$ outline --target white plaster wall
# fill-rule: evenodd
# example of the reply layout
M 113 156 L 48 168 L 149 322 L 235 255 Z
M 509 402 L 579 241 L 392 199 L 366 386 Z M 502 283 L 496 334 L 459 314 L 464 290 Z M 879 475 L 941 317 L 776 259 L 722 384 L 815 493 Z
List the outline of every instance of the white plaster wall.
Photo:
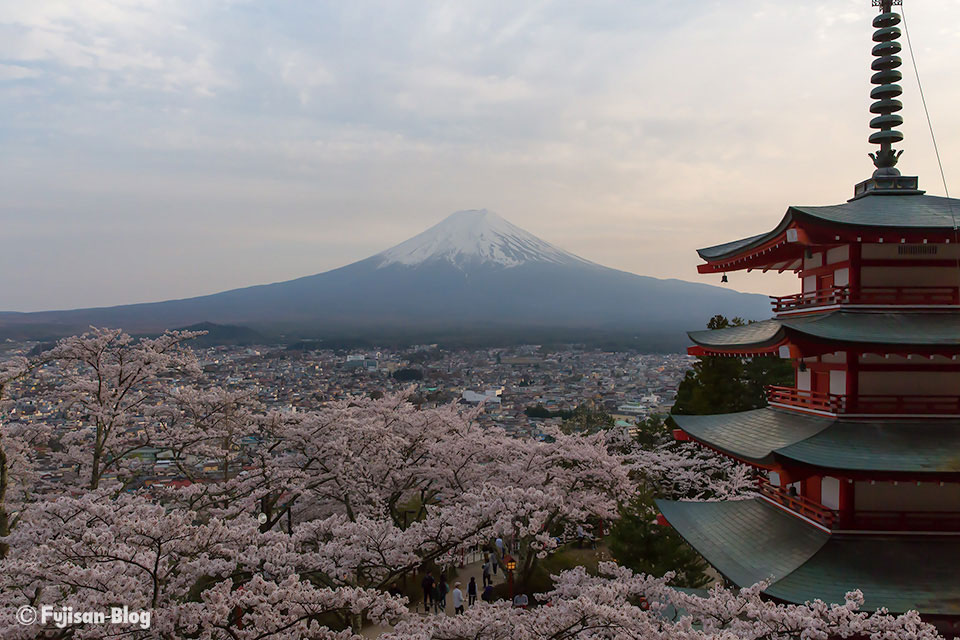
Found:
M 844 395 L 846 392 L 846 371 L 842 370 L 831 370 L 829 373 L 829 385 L 830 393 L 838 395 Z
M 865 287 L 902 286 L 956 286 L 958 282 L 958 274 L 956 267 L 910 267 L 906 268 L 889 266 L 885 267 L 879 267 L 863 266 L 860 272 L 861 286 Z
M 805 269 L 817 268 L 818 267 L 823 266 L 823 252 L 817 252 L 808 257 L 804 256 L 803 267 Z
M 889 372 L 867 371 L 859 373 L 859 393 L 866 395 L 888 394 L 893 395 L 960 395 L 960 372 L 954 371 L 937 372 L 933 371 Z M 918 363 L 923 359 L 917 358 Z
M 846 245 L 829 249 L 826 253 L 826 264 L 834 264 L 848 260 L 850 254 L 849 249 L 849 245 Z
M 836 477 L 824 476 L 821 482 L 821 504 L 830 509 L 839 509 L 839 481 Z
M 839 287 L 840 286 L 846 286 L 850 284 L 849 276 L 850 272 L 849 268 L 844 267 L 844 268 L 837 269 L 834 273 L 834 285 Z
M 912 254 L 900 255 L 899 250 L 900 242 L 889 242 L 881 244 L 873 243 L 865 243 L 861 245 L 861 259 L 887 259 L 918 260 L 935 258 L 939 259 L 955 259 L 960 256 L 960 246 L 953 244 L 940 244 L 930 243 L 926 246 L 936 247 L 936 254 Z
M 857 481 L 855 485 L 855 509 L 871 511 L 955 511 L 960 512 L 960 483 L 946 483 L 942 486 L 934 482 L 917 484 L 913 483 L 899 483 L 895 485 L 887 481 L 878 481 L 874 484 Z

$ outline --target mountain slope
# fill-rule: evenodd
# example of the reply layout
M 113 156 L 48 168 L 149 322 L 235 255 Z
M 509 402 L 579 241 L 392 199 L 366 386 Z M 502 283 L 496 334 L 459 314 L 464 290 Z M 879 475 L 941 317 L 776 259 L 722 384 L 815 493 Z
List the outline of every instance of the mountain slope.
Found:
M 39 327 L 48 334 L 74 332 L 91 324 L 123 327 L 130 331 L 154 331 L 201 322 L 248 325 L 258 330 L 301 335 L 357 332 L 471 330 L 479 328 L 556 328 L 665 334 L 668 330 L 684 341 L 683 330 L 702 328 L 711 315 L 719 313 L 756 319 L 769 317 L 767 298 L 700 284 L 640 276 L 598 265 L 560 249 L 486 211 L 457 212 L 432 228 L 386 251 L 338 269 L 285 282 L 250 287 L 189 299 L 94 309 L 0 315 L 0 335 L 16 333 L 16 328 Z

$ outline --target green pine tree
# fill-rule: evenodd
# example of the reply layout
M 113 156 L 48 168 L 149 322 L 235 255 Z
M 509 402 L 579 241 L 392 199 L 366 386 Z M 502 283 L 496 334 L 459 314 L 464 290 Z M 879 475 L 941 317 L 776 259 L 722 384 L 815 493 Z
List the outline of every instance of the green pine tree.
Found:
M 592 403 L 582 403 L 576 407 L 568 417 L 565 416 L 561 428 L 566 434 L 583 433 L 590 434 L 613 427 L 615 422 L 612 416 Z
M 760 408 L 766 405 L 765 386 L 770 385 L 791 385 L 793 381 L 793 369 L 790 361 L 771 356 L 759 356 L 752 358 L 741 358 L 721 356 L 704 356 L 699 358 L 691 370 L 687 372 L 679 387 L 672 413 L 698 415 L 737 412 Z M 746 325 L 742 318 L 728 319 L 721 315 L 716 315 L 708 323 L 708 329 L 721 329 Z
M 703 587 L 711 581 L 711 577 L 707 574 L 708 564 L 673 528 L 656 523 L 657 510 L 650 492 L 642 490 L 632 502 L 621 508 L 621 517 L 613 526 L 608 540 L 611 553 L 618 563 L 635 571 L 659 577 L 670 571 L 676 574 L 672 582 L 674 586 L 696 588 Z

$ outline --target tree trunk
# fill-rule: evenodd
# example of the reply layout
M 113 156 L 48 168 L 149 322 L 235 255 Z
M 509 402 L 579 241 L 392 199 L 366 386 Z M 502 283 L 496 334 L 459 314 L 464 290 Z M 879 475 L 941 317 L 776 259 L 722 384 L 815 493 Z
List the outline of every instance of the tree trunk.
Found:
M 104 430 L 102 425 L 98 424 L 92 462 L 90 488 L 92 490 L 98 489 L 100 477 L 100 467 L 103 447 L 104 445 Z

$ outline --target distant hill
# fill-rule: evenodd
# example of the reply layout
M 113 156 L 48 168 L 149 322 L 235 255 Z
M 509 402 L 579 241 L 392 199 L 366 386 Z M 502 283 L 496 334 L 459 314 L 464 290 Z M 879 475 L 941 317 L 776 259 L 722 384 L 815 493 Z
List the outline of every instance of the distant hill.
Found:
M 102 308 L 49 312 L 0 314 L 0 338 L 29 332 L 34 336 L 55 336 L 81 331 L 90 325 L 121 327 L 131 332 L 146 333 L 204 322 L 243 326 L 268 335 L 281 335 L 288 341 L 309 338 L 380 341 L 496 340 L 498 336 L 537 342 L 581 342 L 577 338 L 627 340 L 661 350 L 678 350 L 687 344 L 684 330 L 703 328 L 709 317 L 717 313 L 759 320 L 770 316 L 768 298 L 703 284 L 641 276 L 595 264 L 546 242 L 486 210 L 460 211 L 420 234 L 380 254 L 328 272 L 279 283 L 249 287 L 196 298 Z
M 190 341 L 191 346 L 200 348 L 212 346 L 245 346 L 270 343 L 274 341 L 255 330 L 243 326 L 229 325 L 222 325 L 209 322 L 203 322 L 177 329 L 184 331 L 206 331 L 205 335 L 195 338 Z

